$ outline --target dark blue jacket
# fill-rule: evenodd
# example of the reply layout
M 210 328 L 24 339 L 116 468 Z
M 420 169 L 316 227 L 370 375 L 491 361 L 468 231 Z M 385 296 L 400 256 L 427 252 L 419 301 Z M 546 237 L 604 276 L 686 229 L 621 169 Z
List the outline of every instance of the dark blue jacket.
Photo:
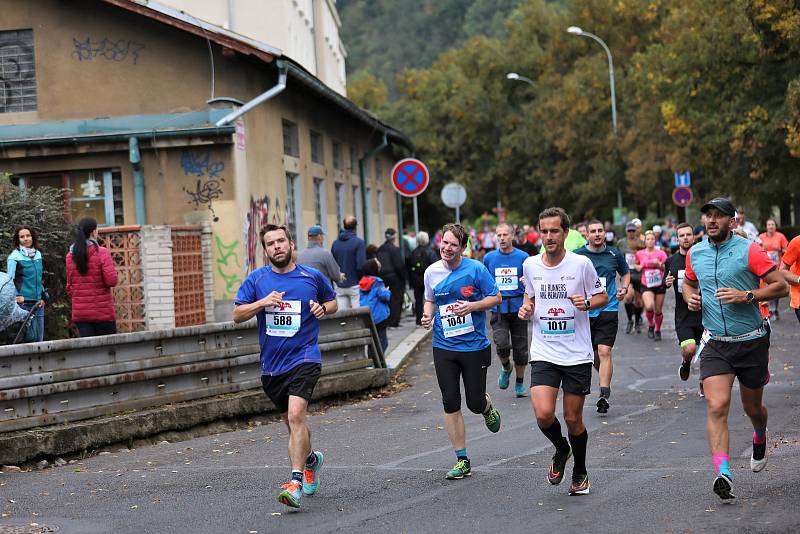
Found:
M 341 272 L 345 274 L 345 280 L 337 285 L 344 288 L 356 286 L 359 282 L 361 274 L 359 268 L 366 260 L 366 249 L 364 241 L 358 237 L 353 230 L 341 230 L 338 238 L 332 245 L 331 251 L 340 268 Z

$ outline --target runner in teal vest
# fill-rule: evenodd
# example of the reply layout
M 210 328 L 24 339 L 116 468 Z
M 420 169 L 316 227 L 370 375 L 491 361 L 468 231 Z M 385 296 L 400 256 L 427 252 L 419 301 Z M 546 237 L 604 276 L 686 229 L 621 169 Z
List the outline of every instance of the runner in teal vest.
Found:
M 703 324 L 712 336 L 701 353 L 701 376 L 707 401 L 708 439 L 713 461 L 717 474 L 712 489 L 722 500 L 733 499 L 731 473 L 729 463 L 729 435 L 727 421 L 734 378 L 739 380 L 743 408 L 754 428 L 751 468 L 755 473 L 763 470 L 767 463 L 766 448 L 767 410 L 762 400 L 764 386 L 769 380 L 768 360 L 769 330 L 762 320 L 757 303 L 785 296 L 788 292 L 787 284 L 763 249 L 751 241 L 732 234 L 735 223 L 735 209 L 730 200 L 718 196 L 700 208 L 707 220 L 708 239 L 695 244 L 687 254 L 683 297 L 691 311 L 702 309 Z M 759 288 L 760 279 L 765 282 L 765 287 Z

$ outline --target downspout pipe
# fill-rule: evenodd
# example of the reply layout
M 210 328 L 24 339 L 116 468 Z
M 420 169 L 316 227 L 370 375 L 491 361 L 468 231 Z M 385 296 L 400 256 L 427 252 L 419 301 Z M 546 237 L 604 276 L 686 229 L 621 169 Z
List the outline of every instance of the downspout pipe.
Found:
M 277 60 L 277 64 L 279 75 L 277 84 L 265 92 L 244 104 L 243 106 L 227 115 L 215 123 L 217 127 L 223 126 L 231 123 L 244 114 L 282 92 L 286 87 L 288 67 L 285 60 Z
M 137 224 L 142 225 L 146 224 L 145 191 L 144 176 L 139 147 L 138 137 L 129 137 L 129 160 L 133 168 L 134 193 L 136 217 Z
M 389 146 L 389 140 L 387 135 L 384 131 L 383 135 L 382 142 L 367 152 L 363 157 L 359 159 L 359 168 L 362 208 L 364 235 L 364 241 L 369 244 L 369 224 L 370 214 L 367 213 L 367 202 L 365 166 L 366 161 L 370 159 L 384 149 Z

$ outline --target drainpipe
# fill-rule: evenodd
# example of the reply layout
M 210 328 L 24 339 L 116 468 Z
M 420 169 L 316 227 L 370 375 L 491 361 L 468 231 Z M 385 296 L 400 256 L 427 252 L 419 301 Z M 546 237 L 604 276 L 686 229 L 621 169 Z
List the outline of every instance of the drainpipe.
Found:
M 363 217 L 364 239 L 365 243 L 369 243 L 369 222 L 370 214 L 366 213 L 367 204 L 366 202 L 367 196 L 366 189 L 365 162 L 369 159 L 373 157 L 382 150 L 389 146 L 389 141 L 386 133 L 384 131 L 382 142 L 367 152 L 359 161 L 360 186 L 361 190 L 362 210 Z
M 136 211 L 136 218 L 137 224 L 142 225 L 146 224 L 145 193 L 144 176 L 139 147 L 138 138 L 134 137 L 129 137 L 129 160 L 133 168 L 135 207 Z
M 234 111 L 217 121 L 216 126 L 223 126 L 231 123 L 244 114 L 266 101 L 272 98 L 284 90 L 286 86 L 288 67 L 285 60 L 277 60 L 276 63 L 279 73 L 278 83 L 267 91 L 258 96 L 246 103 L 240 108 Z

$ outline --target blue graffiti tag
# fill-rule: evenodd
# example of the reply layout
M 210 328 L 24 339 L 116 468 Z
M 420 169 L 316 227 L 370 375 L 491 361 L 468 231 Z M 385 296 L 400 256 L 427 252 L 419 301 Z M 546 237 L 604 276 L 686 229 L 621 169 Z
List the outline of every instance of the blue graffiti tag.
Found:
M 210 178 L 217 178 L 219 173 L 224 170 L 224 161 L 216 161 L 212 162 L 210 153 L 199 154 L 195 152 L 184 150 L 181 155 L 181 165 L 183 170 L 186 175 L 203 176 L 207 176 Z

